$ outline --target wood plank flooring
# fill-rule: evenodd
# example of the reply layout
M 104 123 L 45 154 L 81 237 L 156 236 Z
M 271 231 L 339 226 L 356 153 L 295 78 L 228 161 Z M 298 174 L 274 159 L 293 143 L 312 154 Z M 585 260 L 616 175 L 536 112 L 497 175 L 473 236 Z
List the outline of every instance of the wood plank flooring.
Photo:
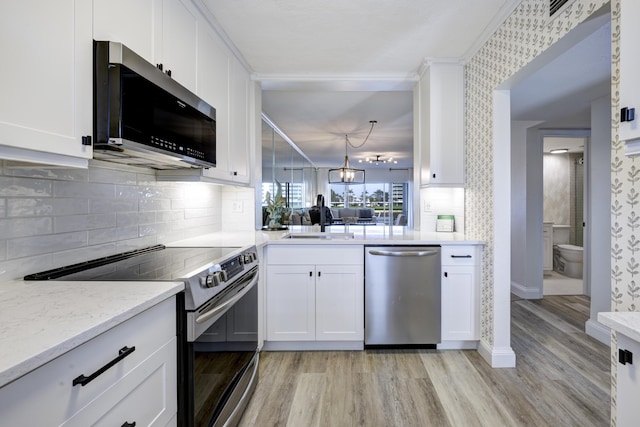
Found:
M 583 333 L 584 323 L 589 317 L 588 298 L 581 296 L 549 296 L 539 301 L 512 299 L 512 346 L 517 356 L 517 368 L 493 369 L 474 351 L 394 350 L 341 351 L 329 352 L 262 352 L 259 384 L 243 416 L 240 426 L 283 426 L 296 427 L 319 426 L 491 426 L 608 426 L 610 418 L 610 383 L 609 348 Z

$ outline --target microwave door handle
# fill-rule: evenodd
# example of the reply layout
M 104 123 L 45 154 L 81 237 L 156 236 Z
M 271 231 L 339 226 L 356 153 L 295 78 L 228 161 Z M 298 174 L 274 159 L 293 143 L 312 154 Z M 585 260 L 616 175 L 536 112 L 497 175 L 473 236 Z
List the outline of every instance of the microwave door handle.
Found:
M 216 306 L 212 309 L 205 312 L 199 315 L 195 320 L 196 323 L 199 324 L 203 323 L 225 310 L 228 306 L 232 305 L 244 296 L 257 282 L 258 278 L 257 271 L 252 278 L 249 284 L 243 288 L 240 292 L 227 301 L 220 305 Z

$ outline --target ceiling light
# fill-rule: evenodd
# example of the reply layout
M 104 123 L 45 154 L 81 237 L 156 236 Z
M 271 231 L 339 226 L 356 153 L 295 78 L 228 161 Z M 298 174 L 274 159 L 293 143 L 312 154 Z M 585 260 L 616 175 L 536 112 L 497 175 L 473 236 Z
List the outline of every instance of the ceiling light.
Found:
M 550 150 L 551 155 L 552 154 L 556 154 L 567 153 L 569 150 L 566 148 L 560 148 L 558 149 L 554 149 Z
M 397 164 L 397 160 L 396 159 L 395 161 L 393 157 L 386 158 L 386 159 L 381 156 L 383 155 L 376 155 L 375 158 L 371 157 L 366 157 L 365 161 L 371 164 L 377 165 L 381 164 L 390 163 Z M 362 160 L 359 161 L 362 162 Z
M 362 169 L 350 168 L 347 150 L 349 144 L 354 148 L 360 148 L 366 143 L 377 121 L 370 120 L 371 127 L 364 141 L 359 146 L 354 146 L 349 140 L 347 135 L 345 135 L 345 158 L 344 165 L 340 168 L 334 169 L 330 169 L 328 175 L 330 184 L 363 184 L 365 180 L 365 171 Z

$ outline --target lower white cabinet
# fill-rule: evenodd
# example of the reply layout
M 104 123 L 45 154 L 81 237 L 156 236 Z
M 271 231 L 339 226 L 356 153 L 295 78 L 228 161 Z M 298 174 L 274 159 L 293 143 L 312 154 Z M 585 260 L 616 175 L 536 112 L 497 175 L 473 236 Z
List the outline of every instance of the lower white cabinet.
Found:
M 638 404 L 638 397 L 640 394 L 640 370 L 637 368 L 640 363 L 640 343 L 618 332 L 617 337 L 618 354 L 617 375 L 616 412 L 617 424 L 618 427 L 626 427 L 637 426 L 640 418 L 640 407 Z
M 39 426 L 52 425 L 75 426 L 119 426 L 128 424 L 162 426 L 171 425 L 177 411 L 177 356 L 175 306 L 175 298 L 172 297 L 113 328 L 0 389 L 0 419 L 3 425 Z M 78 382 L 81 376 L 89 378 L 83 385 Z
M 475 245 L 451 245 L 442 247 L 441 256 L 442 256 L 441 267 L 442 328 L 441 341 L 477 341 L 480 337 L 479 319 L 480 307 L 479 277 L 480 269 L 480 254 L 481 246 Z
M 362 246 L 341 246 L 292 245 L 268 247 L 266 295 L 266 341 L 364 341 L 363 291 L 364 293 Z

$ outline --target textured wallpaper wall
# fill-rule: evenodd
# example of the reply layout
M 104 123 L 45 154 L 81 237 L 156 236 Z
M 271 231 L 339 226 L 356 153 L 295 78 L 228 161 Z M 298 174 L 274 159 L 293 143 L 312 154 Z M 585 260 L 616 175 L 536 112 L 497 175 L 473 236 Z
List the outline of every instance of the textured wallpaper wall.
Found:
M 466 165 L 467 191 L 465 201 L 465 227 L 467 235 L 487 242 L 483 258 L 482 288 L 481 339 L 493 346 L 493 288 L 494 284 L 493 257 L 494 251 L 493 228 L 493 92 L 497 87 L 608 2 L 604 0 L 575 0 L 550 22 L 548 15 L 548 0 L 524 0 L 466 65 Z

